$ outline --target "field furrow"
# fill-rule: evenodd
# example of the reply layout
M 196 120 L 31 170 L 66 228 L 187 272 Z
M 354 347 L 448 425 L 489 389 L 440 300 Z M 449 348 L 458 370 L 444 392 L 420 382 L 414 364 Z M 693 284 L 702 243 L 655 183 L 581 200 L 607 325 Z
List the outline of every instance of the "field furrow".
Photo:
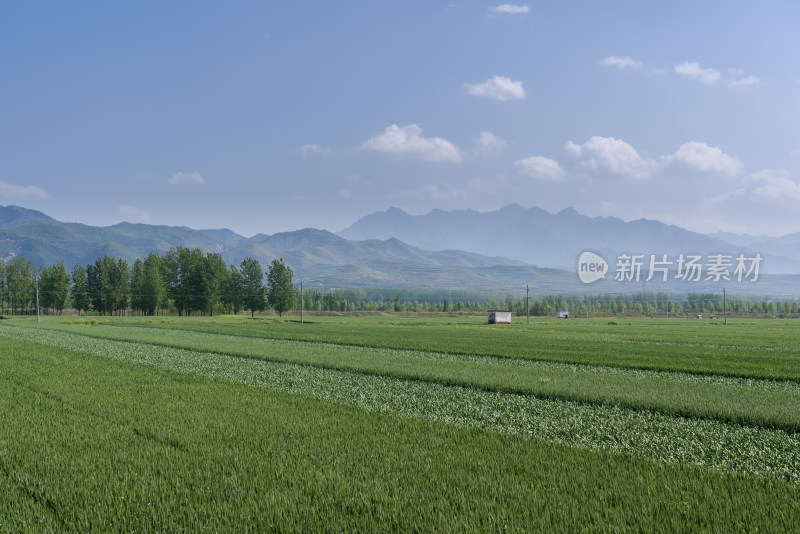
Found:
M 90 327 L 59 325 L 56 329 L 89 337 L 145 343 L 162 346 L 289 363 L 299 363 L 318 367 L 467 387 L 494 392 L 516 393 L 554 399 L 621 407 L 664 414 L 703 418 L 795 432 L 800 431 L 800 383 L 793 381 L 763 380 L 711 375 L 538 361 L 522 358 L 499 357 L 388 349 L 217 334 L 180 330 L 157 330 L 162 335 L 154 336 L 152 329 L 103 325 Z
M 800 516 L 800 484 L 774 477 L 688 466 L 678 462 L 650 461 L 493 431 L 421 417 L 398 417 L 391 405 L 382 413 L 283 391 L 133 361 L 125 351 L 139 348 L 117 342 L 105 348 L 117 359 L 0 335 L 0 377 L 6 379 L 0 390 L 0 530 L 6 532 L 103 532 L 418 531 L 706 531 L 794 531 Z M 187 354 L 204 365 L 205 354 Z
M 800 481 L 800 440 L 797 434 L 712 420 L 682 417 L 602 405 L 543 399 L 534 396 L 484 390 L 295 364 L 229 356 L 223 354 L 96 338 L 63 332 L 0 326 L 1 335 L 69 350 L 78 350 L 102 356 L 278 390 L 355 406 L 372 411 L 392 413 L 446 423 L 501 432 L 537 440 L 623 454 L 627 456 L 786 480 Z
M 336 320 L 324 317 L 311 324 L 301 325 L 297 322 L 274 324 L 270 321 L 199 318 L 186 321 L 157 321 L 107 317 L 101 323 L 127 327 L 145 327 L 157 331 L 185 330 L 247 337 L 319 342 L 341 345 L 495 357 L 564 363 L 759 379 L 800 381 L 800 332 L 788 323 L 778 323 L 773 327 L 743 322 L 724 326 L 720 323 L 678 320 L 652 320 L 620 324 L 613 320 L 537 321 L 528 327 L 520 322 L 510 326 L 490 326 L 476 318 L 418 319 L 395 320 L 376 317 Z

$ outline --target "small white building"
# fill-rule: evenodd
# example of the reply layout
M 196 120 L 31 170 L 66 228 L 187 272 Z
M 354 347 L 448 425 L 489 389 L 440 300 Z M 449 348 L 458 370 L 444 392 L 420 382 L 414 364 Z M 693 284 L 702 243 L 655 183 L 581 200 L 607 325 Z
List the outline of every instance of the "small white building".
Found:
M 488 312 L 488 324 L 510 324 L 511 320 L 512 312 L 510 311 L 494 310 Z
M 557 318 L 561 319 L 565 319 L 569 318 L 569 312 L 567 311 L 561 311 L 557 312 Z

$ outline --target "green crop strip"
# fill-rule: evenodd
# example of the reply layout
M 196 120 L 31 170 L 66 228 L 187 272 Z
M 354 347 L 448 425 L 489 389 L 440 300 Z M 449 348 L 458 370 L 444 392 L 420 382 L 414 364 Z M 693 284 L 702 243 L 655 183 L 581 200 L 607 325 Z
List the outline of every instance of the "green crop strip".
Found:
M 345 318 L 337 320 L 325 317 L 306 325 L 222 318 L 173 320 L 166 324 L 120 318 L 103 318 L 102 322 L 122 326 L 140 326 L 155 329 L 180 329 L 245 337 L 254 337 L 330 343 L 343 345 L 490 356 L 589 365 L 595 365 L 761 379 L 800 381 L 800 330 L 794 327 L 795 323 L 780 321 L 723 325 L 682 320 L 638 320 L 629 324 L 611 325 L 597 320 L 551 321 L 535 322 L 529 327 L 523 324 L 496 327 L 477 323 L 475 318 L 449 318 L 426 321 L 404 318 Z
M 211 353 L 92 338 L 62 332 L 1 326 L 3 336 L 27 340 L 67 350 L 77 350 L 112 358 L 140 363 L 308 396 L 378 412 L 393 413 L 445 423 L 496 431 L 538 440 L 624 454 L 628 456 L 688 465 L 703 466 L 726 472 L 736 472 L 799 482 L 800 478 L 800 440 L 796 434 L 713 421 L 630 410 L 614 407 L 541 399 L 523 395 L 487 391 L 307 366 L 233 357 Z
M 99 326 L 88 329 L 77 329 L 61 326 L 56 328 L 87 336 L 124 341 L 141 342 L 163 346 L 290 363 L 298 363 L 331 369 L 346 370 L 496 391 L 518 393 L 548 398 L 601 404 L 678 415 L 713 419 L 796 432 L 800 430 L 800 384 L 792 381 L 774 381 L 596 366 L 577 365 L 519 359 L 347 346 L 236 336 L 177 330 L 159 331 L 157 338 L 151 329 L 130 327 Z
M 800 485 L 770 477 L 755 477 L 661 462 L 649 462 L 603 453 L 408 417 L 389 416 L 309 398 L 125 361 L 0 336 L 0 532 L 71 532 L 442 531 L 693 531 L 793 531 L 800 516 Z

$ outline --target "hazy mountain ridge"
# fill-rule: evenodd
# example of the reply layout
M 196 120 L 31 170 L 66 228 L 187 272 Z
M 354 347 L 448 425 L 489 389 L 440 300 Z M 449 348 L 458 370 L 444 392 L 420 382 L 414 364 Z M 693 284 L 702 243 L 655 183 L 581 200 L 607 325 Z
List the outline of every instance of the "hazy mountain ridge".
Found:
M 800 273 L 800 234 L 792 234 L 778 238 L 761 238 L 731 234 L 705 235 L 654 220 L 640 219 L 628 222 L 614 217 L 587 217 L 569 208 L 553 214 L 536 207 L 527 208 L 517 205 L 509 205 L 499 210 L 488 212 L 469 210 L 442 211 L 436 210 L 424 215 L 410 215 L 396 207 L 366 216 L 337 234 L 353 240 L 396 238 L 416 246 L 430 249 L 453 248 L 468 250 L 482 255 L 511 257 L 540 266 L 574 270 L 578 255 L 584 250 L 595 250 L 611 260 L 621 253 L 666 254 L 673 256 L 683 253 L 716 254 L 761 253 L 765 258 L 763 265 L 765 273 Z
M 220 253 L 228 264 L 238 264 L 246 257 L 256 258 L 265 266 L 274 259 L 283 258 L 293 269 L 297 277 L 323 287 L 366 287 L 373 285 L 404 287 L 426 287 L 441 283 L 450 287 L 471 278 L 470 270 L 498 265 L 525 266 L 523 262 L 506 258 L 495 258 L 456 250 L 433 252 L 414 247 L 393 238 L 385 240 L 350 241 L 325 230 L 307 229 L 270 235 L 262 234 L 246 238 L 226 229 L 196 230 L 185 227 L 123 223 L 107 227 L 96 227 L 75 223 L 62 223 L 39 212 L 14 206 L 0 207 L 0 259 L 23 255 L 38 265 L 51 265 L 61 260 L 70 270 L 76 263 L 87 264 L 106 254 L 131 262 L 152 252 L 162 255 L 172 247 L 180 246 Z M 475 285 L 487 289 L 492 288 L 491 276 L 476 277 Z
M 682 252 L 697 252 L 703 249 L 684 247 L 686 236 L 694 239 L 692 247 L 710 243 L 716 246 L 727 246 L 724 241 L 653 221 L 641 220 L 628 223 L 616 218 L 588 218 L 572 210 L 551 214 L 543 210 L 512 205 L 488 214 L 473 211 L 447 212 L 438 210 L 426 216 L 415 217 L 396 209 L 362 218 L 375 223 L 375 232 L 408 221 L 429 233 L 443 245 L 436 253 L 397 238 L 350 240 L 328 231 L 309 228 L 271 235 L 259 234 L 248 239 L 227 229 L 196 230 L 192 228 L 125 223 L 104 227 L 59 222 L 39 212 L 13 206 L 0 208 L 0 259 L 23 255 L 38 265 L 51 265 L 62 259 L 69 270 L 77 263 L 87 264 L 106 254 L 132 262 L 150 252 L 162 254 L 174 246 L 196 247 L 206 252 L 220 252 L 227 264 L 238 264 L 246 257 L 256 258 L 265 266 L 275 258 L 283 258 L 294 270 L 296 280 L 304 280 L 307 287 L 332 288 L 378 287 L 404 289 L 437 289 L 523 291 L 527 283 L 533 293 L 632 293 L 641 291 L 646 287 L 639 283 L 616 283 L 612 271 L 606 278 L 590 285 L 581 285 L 575 272 L 577 255 L 570 251 L 575 233 L 600 246 L 589 247 L 613 261 L 613 242 L 600 240 L 607 233 L 635 229 L 634 238 L 628 244 L 649 252 L 660 243 L 671 243 Z M 800 275 L 764 275 L 757 284 L 729 284 L 728 290 L 746 294 L 779 295 L 800 294 Z M 542 251 L 551 246 L 559 247 L 566 268 L 535 266 L 510 257 L 517 252 Z M 666 283 L 648 283 L 645 290 L 679 293 L 703 291 L 720 292 L 723 285 L 705 282 L 687 283 L 671 279 Z M 497 250 L 509 251 L 509 255 L 487 255 L 455 249 L 457 244 L 471 247 L 470 233 L 475 236 L 494 239 Z M 764 239 L 765 246 L 780 247 L 784 238 Z M 420 222 L 434 220 L 438 230 L 432 231 Z M 784 237 L 789 240 L 800 240 L 799 234 Z M 544 231 L 553 220 L 552 235 Z M 450 240 L 442 229 L 448 229 L 454 233 Z M 530 233 L 531 224 L 539 229 Z
M 760 252 L 763 255 L 775 258 L 786 257 L 800 266 L 800 233 L 794 233 L 779 237 L 759 236 L 728 234 L 724 234 L 730 242 L 742 245 L 752 250 Z
M 28 209 L 17 206 L 10 205 L 4 207 L 0 206 L 0 225 L 7 226 L 11 226 L 23 224 L 33 221 L 53 221 L 55 220 L 38 211 Z

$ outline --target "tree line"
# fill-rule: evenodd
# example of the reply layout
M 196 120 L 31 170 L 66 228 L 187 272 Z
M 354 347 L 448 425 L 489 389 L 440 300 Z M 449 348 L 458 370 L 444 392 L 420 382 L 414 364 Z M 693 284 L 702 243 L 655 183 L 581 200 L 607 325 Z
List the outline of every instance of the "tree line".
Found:
M 526 300 L 524 296 L 514 295 L 501 296 L 460 291 L 436 290 L 346 289 L 327 291 L 316 290 L 306 290 L 304 297 L 304 309 L 308 311 L 333 312 L 446 313 L 484 313 L 491 310 L 508 310 L 519 316 L 553 316 L 562 311 L 566 311 L 572 316 L 600 315 L 689 316 L 706 313 L 721 313 L 725 307 L 730 315 L 765 315 L 782 317 L 797 316 L 799 312 L 797 300 L 759 300 L 728 297 L 725 304 L 722 295 L 710 293 L 690 293 L 686 295 L 672 295 L 661 293 L 618 295 L 539 295 Z M 464 299 L 458 297 L 466 295 Z
M 59 314 L 67 308 L 104 315 L 133 313 L 142 315 L 171 314 L 179 315 L 237 313 L 247 309 L 251 314 L 271 308 L 279 314 L 299 309 L 299 295 L 292 283 L 293 271 L 282 259 L 272 261 L 265 273 L 257 260 L 248 257 L 238 265 L 226 266 L 220 253 L 202 253 L 198 248 L 176 247 L 163 255 L 151 254 L 130 264 L 122 259 L 105 256 L 88 265 L 77 264 L 69 273 L 62 262 L 38 269 L 22 256 L 0 263 L 0 314 L 35 312 L 37 289 L 40 307 L 47 313 Z M 501 309 L 509 310 L 520 316 L 550 316 L 565 310 L 572 316 L 599 315 L 689 316 L 722 312 L 725 307 L 730 315 L 798 316 L 798 304 L 795 300 L 729 298 L 724 303 L 722 295 L 711 293 L 693 293 L 683 296 L 654 293 L 623 295 L 544 295 L 525 300 L 524 296 L 445 290 L 400 290 L 368 288 L 325 291 L 317 289 L 305 291 L 303 303 L 304 310 L 326 312 L 412 312 L 477 313 Z
M 68 306 L 80 313 L 92 311 L 102 315 L 175 313 L 179 315 L 233 313 L 249 310 L 251 314 L 271 308 L 280 315 L 294 308 L 297 295 L 292 283 L 293 271 L 282 259 L 272 260 L 265 275 L 259 261 L 248 257 L 238 265 L 226 265 L 219 253 L 204 253 L 198 248 L 175 247 L 162 256 L 152 253 L 130 265 L 126 260 L 106 255 L 87 265 L 77 264 L 69 274 L 62 262 L 37 269 L 24 255 L 0 263 L 0 312 L 13 314 L 29 312 L 36 303 L 47 313 L 59 314 Z

